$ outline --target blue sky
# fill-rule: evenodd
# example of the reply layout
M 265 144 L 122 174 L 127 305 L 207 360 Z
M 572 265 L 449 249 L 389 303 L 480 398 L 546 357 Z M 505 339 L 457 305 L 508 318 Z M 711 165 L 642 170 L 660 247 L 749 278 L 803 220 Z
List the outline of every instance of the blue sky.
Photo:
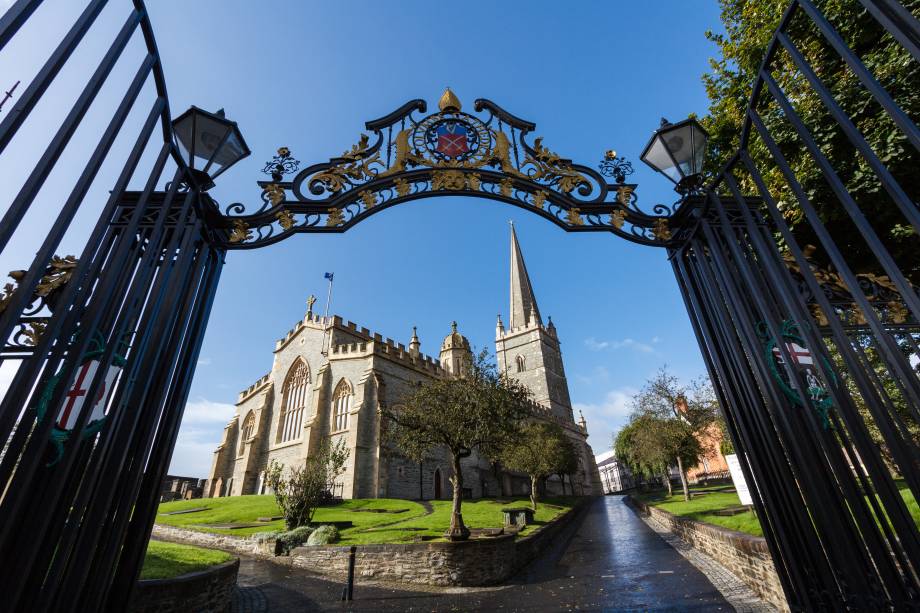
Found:
M 358 140 L 364 121 L 385 115 L 409 99 L 424 97 L 432 109 L 448 84 L 471 110 L 474 98 L 487 97 L 516 115 L 535 122 L 546 146 L 564 156 L 593 167 L 610 147 L 634 161 L 640 205 L 674 201 L 671 185 L 638 161 L 638 155 L 663 115 L 675 121 L 690 113 L 705 114 L 707 102 L 700 78 L 716 50 L 703 33 L 720 27 L 716 0 L 637 2 L 506 2 L 498 3 L 158 1 L 149 6 L 163 61 L 174 116 L 192 104 L 214 110 L 222 107 L 239 124 L 254 154 L 223 175 L 211 194 L 222 204 L 258 201 L 260 169 L 280 145 L 288 146 L 305 166 L 338 155 Z M 204 477 L 238 392 L 271 368 L 273 342 L 303 316 L 307 295 L 325 296 L 324 271 L 335 271 L 334 313 L 405 343 L 417 325 L 424 353 L 435 354 L 453 319 L 477 347 L 493 347 L 496 314 L 508 311 L 508 220 L 514 220 L 542 313 L 553 317 L 561 340 L 573 403 L 584 412 L 596 454 L 608 450 L 612 433 L 626 420 L 628 397 L 663 363 L 686 380 L 705 371 L 664 252 L 602 234 L 568 234 L 541 218 L 496 202 L 465 198 L 436 198 L 403 205 L 374 216 L 343 235 L 296 236 L 272 247 L 229 254 L 170 472 Z M 32 76 L 48 52 L 48 42 L 64 31 L 78 8 L 59 0 L 39 9 L 44 26 L 28 32 L 0 55 L 0 87 Z M 34 125 L 23 129 L 35 142 L 81 88 L 80 71 L 62 74 L 59 96 L 36 111 Z M 129 2 L 115 1 L 105 10 L 96 29 L 100 42 L 87 42 L 74 59 L 91 64 L 104 50 L 104 42 L 127 16 Z M 106 115 L 90 113 L 61 163 L 61 178 L 81 160 L 79 146 L 92 147 Z M 18 153 L 0 161 L 0 181 L 17 189 L 38 150 L 23 142 Z M 22 268 L 45 224 L 36 218 L 20 237 L 20 252 L 0 257 L 0 271 Z M 89 219 L 79 219 L 61 251 L 73 252 Z M 105 168 L 91 194 L 102 198 L 114 179 L 114 170 Z M 53 187 L 49 178 L 47 208 L 70 189 Z M 137 63 L 118 67 L 116 74 L 131 75 Z M 115 92 L 103 91 L 99 101 L 115 101 Z M 6 206 L 16 189 L 10 189 L 0 204 Z

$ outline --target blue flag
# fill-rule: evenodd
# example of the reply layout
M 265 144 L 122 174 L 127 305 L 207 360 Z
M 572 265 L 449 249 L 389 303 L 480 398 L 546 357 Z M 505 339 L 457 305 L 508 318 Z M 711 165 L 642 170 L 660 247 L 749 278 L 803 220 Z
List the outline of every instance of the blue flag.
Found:
M 330 280 L 328 281 L 332 281 L 334 276 L 334 273 L 330 272 L 326 272 L 325 274 L 324 272 L 324 278 Z

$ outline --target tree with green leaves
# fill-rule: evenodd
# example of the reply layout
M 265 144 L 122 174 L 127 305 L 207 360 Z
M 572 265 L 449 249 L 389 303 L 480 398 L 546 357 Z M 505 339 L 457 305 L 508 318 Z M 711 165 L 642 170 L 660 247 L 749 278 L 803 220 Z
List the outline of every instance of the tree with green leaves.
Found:
M 708 380 L 697 381 L 689 386 L 684 385 L 664 366 L 651 378 L 633 399 L 633 410 L 635 415 L 653 418 L 647 422 L 647 427 L 656 431 L 655 442 L 669 453 L 679 472 L 685 500 L 689 500 L 690 496 L 686 473 L 689 468 L 697 464 L 703 452 L 699 439 L 701 434 L 718 416 L 718 404 Z
M 567 443 L 558 448 L 558 457 L 555 462 L 556 466 L 555 474 L 559 476 L 561 481 L 564 495 L 566 494 L 566 478 L 569 478 L 572 495 L 575 495 L 575 484 L 572 479 L 572 476 L 582 471 L 576 447 L 569 439 L 565 439 Z
M 736 153 L 754 83 L 771 38 L 789 4 L 789 0 L 720 0 L 724 33 L 706 32 L 706 36 L 718 46 L 722 56 L 711 60 L 712 71 L 702 76 L 710 100 L 709 115 L 701 121 L 710 134 L 708 171 L 715 174 Z M 903 271 L 915 283 L 920 282 L 920 251 L 916 247 L 917 237 L 863 157 L 855 153 L 852 145 L 784 48 L 779 50 L 772 64 L 775 79 L 840 178 Z M 809 19 L 799 9 L 788 25 L 789 38 L 912 201 L 920 201 L 920 155 Z M 812 0 L 881 85 L 909 117 L 920 117 L 920 64 L 911 60 L 910 54 L 872 18 L 858 0 Z M 880 267 L 792 126 L 765 90 L 755 101 L 755 107 L 836 243 L 846 245 L 848 260 L 857 273 L 880 273 Z M 753 131 L 748 150 L 801 246 L 819 244 L 795 197 L 762 140 Z M 759 193 L 754 182 L 745 172 L 738 174 L 742 189 L 751 194 Z M 900 0 L 907 10 L 920 18 L 920 0 Z M 825 268 L 830 262 L 819 248 L 812 257 Z
M 315 452 L 310 454 L 301 466 L 293 466 L 285 476 L 284 465 L 272 459 L 266 472 L 266 483 L 274 492 L 276 501 L 284 517 L 287 529 L 291 530 L 311 523 L 317 507 L 328 498 L 336 479 L 343 473 L 349 454 L 344 438 L 333 444 L 328 438 L 324 438 Z
M 421 383 L 406 396 L 400 404 L 382 409 L 388 421 L 386 436 L 401 452 L 414 461 L 420 462 L 435 448 L 445 449 L 451 457 L 453 496 L 453 507 L 448 537 L 452 540 L 463 540 L 469 537 L 469 530 L 464 526 L 461 511 L 463 483 L 461 460 L 475 452 L 488 459 L 498 459 L 506 445 L 515 439 L 520 422 L 529 414 L 529 390 L 519 382 L 499 374 L 495 364 L 489 361 L 487 351 L 483 351 L 473 359 L 467 372 L 462 377 L 447 377 Z
M 664 428 L 659 419 L 650 415 L 634 414 L 627 425 L 620 429 L 614 440 L 614 451 L 618 459 L 622 461 L 634 475 L 639 475 L 648 479 L 661 478 L 668 491 L 669 496 L 673 494 L 670 478 L 669 469 L 673 456 L 663 436 Z
M 531 482 L 530 500 L 532 508 L 536 512 L 539 493 L 538 484 L 551 474 L 557 474 L 569 468 L 575 458 L 574 447 L 569 439 L 565 435 L 561 427 L 553 423 L 542 421 L 533 421 L 522 426 L 515 441 L 505 446 L 501 456 L 502 463 L 509 469 L 527 474 Z

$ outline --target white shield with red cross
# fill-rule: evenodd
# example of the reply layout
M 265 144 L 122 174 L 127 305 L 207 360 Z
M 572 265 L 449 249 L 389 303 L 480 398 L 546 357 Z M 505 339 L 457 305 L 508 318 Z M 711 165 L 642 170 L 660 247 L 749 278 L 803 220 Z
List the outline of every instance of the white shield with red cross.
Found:
M 814 362 L 811 352 L 806 348 L 793 341 L 785 342 L 785 347 L 793 365 L 803 368 L 813 366 Z M 784 363 L 779 347 L 774 347 L 772 351 L 775 358 L 778 364 Z
M 77 420 L 87 400 L 88 389 L 92 383 L 100 366 L 100 362 L 96 360 L 88 360 L 79 367 L 75 380 L 65 395 L 64 404 L 56 421 L 57 428 L 70 431 L 76 426 Z M 112 396 L 116 379 L 122 368 L 111 364 L 104 378 L 100 383 L 92 403 L 91 413 L 84 424 L 89 424 L 104 418 L 106 409 Z

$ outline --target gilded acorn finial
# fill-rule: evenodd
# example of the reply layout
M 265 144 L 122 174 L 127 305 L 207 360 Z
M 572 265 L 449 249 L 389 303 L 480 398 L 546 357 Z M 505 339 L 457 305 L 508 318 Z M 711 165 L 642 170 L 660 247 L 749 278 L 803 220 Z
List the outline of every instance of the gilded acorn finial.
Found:
M 439 108 L 442 112 L 451 111 L 461 111 L 462 105 L 459 99 L 449 87 L 447 87 L 441 97 L 438 104 Z

